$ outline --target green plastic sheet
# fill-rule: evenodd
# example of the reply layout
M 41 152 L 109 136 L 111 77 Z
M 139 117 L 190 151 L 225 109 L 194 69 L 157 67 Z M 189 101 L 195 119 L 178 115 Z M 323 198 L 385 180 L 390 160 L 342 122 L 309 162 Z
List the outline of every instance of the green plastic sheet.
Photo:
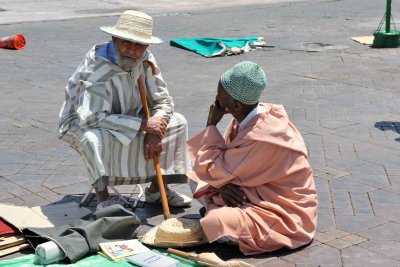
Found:
M 192 51 L 203 56 L 208 57 L 220 51 L 223 48 L 217 42 L 220 41 L 229 48 L 236 47 L 240 48 L 245 46 L 247 42 L 250 42 L 251 44 L 259 38 L 251 35 L 250 37 L 236 38 L 175 38 L 170 40 L 170 45 L 176 47 Z
M 90 266 L 113 267 L 131 267 L 134 265 L 129 264 L 126 260 L 114 261 L 109 260 L 102 256 L 98 255 L 94 255 L 86 257 L 80 260 L 73 264 L 60 264 L 38 265 L 34 264 L 35 255 L 33 254 L 28 255 L 0 262 L 0 267 L 36 267 L 40 266 L 59 267 L 71 266 L 72 267 L 86 267 Z
M 51 267 L 88 267 L 92 266 L 101 267 L 133 267 L 137 266 L 126 261 L 126 259 L 122 259 L 118 261 L 113 261 L 106 258 L 100 255 L 96 254 L 83 258 L 75 263 L 71 264 L 50 264 L 45 266 Z M 38 265 L 34 264 L 35 256 L 34 254 L 27 255 L 12 259 L 0 261 L 0 267 L 35 267 L 44 266 L 46 265 Z M 168 255 L 179 260 L 180 262 L 178 267 L 199 267 L 203 266 L 196 263 L 174 255 Z M 166 254 L 165 251 L 159 250 L 157 251 L 163 253 L 161 254 Z

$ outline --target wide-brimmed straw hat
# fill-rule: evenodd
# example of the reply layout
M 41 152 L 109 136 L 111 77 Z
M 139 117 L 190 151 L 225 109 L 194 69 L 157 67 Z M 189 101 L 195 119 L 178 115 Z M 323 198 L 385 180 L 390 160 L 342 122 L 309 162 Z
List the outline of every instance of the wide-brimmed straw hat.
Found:
M 189 219 L 183 218 L 171 218 L 164 221 L 159 225 L 154 227 L 149 231 L 141 237 L 138 238 L 145 244 L 150 245 L 156 247 L 169 248 L 190 247 L 208 243 L 208 241 L 198 220 Z
M 141 43 L 146 44 L 156 44 L 163 43 L 163 40 L 158 37 L 152 35 L 153 27 L 153 18 L 143 12 L 131 10 L 128 10 L 122 13 L 115 26 L 104 26 L 100 27 L 101 30 L 114 36 L 123 39 L 127 40 Z

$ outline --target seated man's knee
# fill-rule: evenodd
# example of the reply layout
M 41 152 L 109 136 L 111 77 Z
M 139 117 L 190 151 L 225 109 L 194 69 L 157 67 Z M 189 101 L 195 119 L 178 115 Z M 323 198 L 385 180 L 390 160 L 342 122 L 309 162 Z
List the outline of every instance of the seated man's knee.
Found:
M 183 127 L 187 128 L 187 124 L 188 124 L 186 119 L 182 114 L 178 113 L 174 113 L 173 118 L 174 122 L 175 120 L 174 124 L 181 125 Z
M 212 222 L 211 224 L 216 226 L 219 225 L 224 225 L 231 228 L 239 227 L 243 226 L 243 221 L 240 219 L 243 218 L 243 214 L 238 207 L 229 207 L 223 206 L 225 207 L 212 208 L 208 210 L 206 216 L 208 221 Z

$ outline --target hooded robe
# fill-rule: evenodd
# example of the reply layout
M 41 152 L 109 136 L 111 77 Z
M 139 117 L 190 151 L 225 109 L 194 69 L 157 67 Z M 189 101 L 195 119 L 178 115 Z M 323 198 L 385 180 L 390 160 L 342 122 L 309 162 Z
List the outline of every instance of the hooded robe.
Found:
M 181 114 L 174 113 L 174 105 L 153 54 L 147 49 L 142 57 L 140 62 L 147 60 L 152 62 L 156 69 L 156 75 L 152 75 L 150 67 L 139 64 L 130 72 L 126 72 L 116 64 L 113 43 L 108 42 L 103 44 L 94 46 L 87 54 L 70 79 L 65 89 L 65 101 L 60 112 L 59 137 L 68 143 L 82 155 L 88 170 L 91 184 L 98 182 L 99 178 L 106 177 L 110 181 L 104 181 L 98 186 L 100 190 L 108 183 L 113 184 L 133 184 L 149 182 L 155 174 L 152 160 L 146 161 L 144 157 L 144 141 L 145 133 L 139 131 L 142 120 L 144 116 L 137 83 L 138 78 L 142 79 L 151 116 L 160 116 L 169 121 L 167 132 L 162 141 L 163 150 L 160 156 L 160 166 L 163 175 L 184 175 L 190 168 L 190 161 L 187 156 L 186 148 L 187 132 L 187 121 Z
M 200 220 L 203 229 L 209 241 L 213 242 L 223 237 L 230 237 L 238 241 L 240 251 L 246 255 L 272 251 L 285 247 L 290 249 L 294 249 L 307 244 L 311 241 L 316 231 L 317 213 L 317 196 L 312 171 L 307 158 L 307 151 L 306 146 L 298 130 L 289 120 L 282 105 L 260 103 L 266 111 L 256 115 L 235 135 L 234 119 L 228 126 L 223 137 L 215 126 L 209 126 L 188 141 L 190 153 L 192 157 L 193 171 L 188 176 L 197 183 L 218 188 L 228 183 L 235 184 L 242 189 L 247 198 L 246 204 L 239 207 L 229 207 L 224 204 L 222 199 L 218 194 L 211 196 L 205 217 Z

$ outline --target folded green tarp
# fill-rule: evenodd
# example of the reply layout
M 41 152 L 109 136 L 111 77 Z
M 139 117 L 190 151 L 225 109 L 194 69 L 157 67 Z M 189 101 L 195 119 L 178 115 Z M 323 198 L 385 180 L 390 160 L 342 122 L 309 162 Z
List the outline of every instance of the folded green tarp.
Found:
M 132 239 L 136 234 L 137 229 L 141 223 L 135 214 L 120 205 L 113 205 L 97 211 L 82 218 L 70 224 L 46 228 L 29 228 L 23 229 L 23 234 L 34 249 L 40 244 L 49 241 L 53 241 L 63 250 L 66 258 L 62 261 L 74 263 L 86 255 L 96 253 L 99 249 L 99 243 L 128 239 Z
M 224 47 L 219 44 L 219 41 L 228 48 L 236 47 L 241 48 L 245 46 L 248 41 L 251 44 L 260 37 L 251 36 L 250 37 L 236 38 L 175 38 L 170 40 L 170 45 L 173 46 L 191 51 L 192 51 L 203 56 L 208 57 L 212 56 L 220 52 Z

